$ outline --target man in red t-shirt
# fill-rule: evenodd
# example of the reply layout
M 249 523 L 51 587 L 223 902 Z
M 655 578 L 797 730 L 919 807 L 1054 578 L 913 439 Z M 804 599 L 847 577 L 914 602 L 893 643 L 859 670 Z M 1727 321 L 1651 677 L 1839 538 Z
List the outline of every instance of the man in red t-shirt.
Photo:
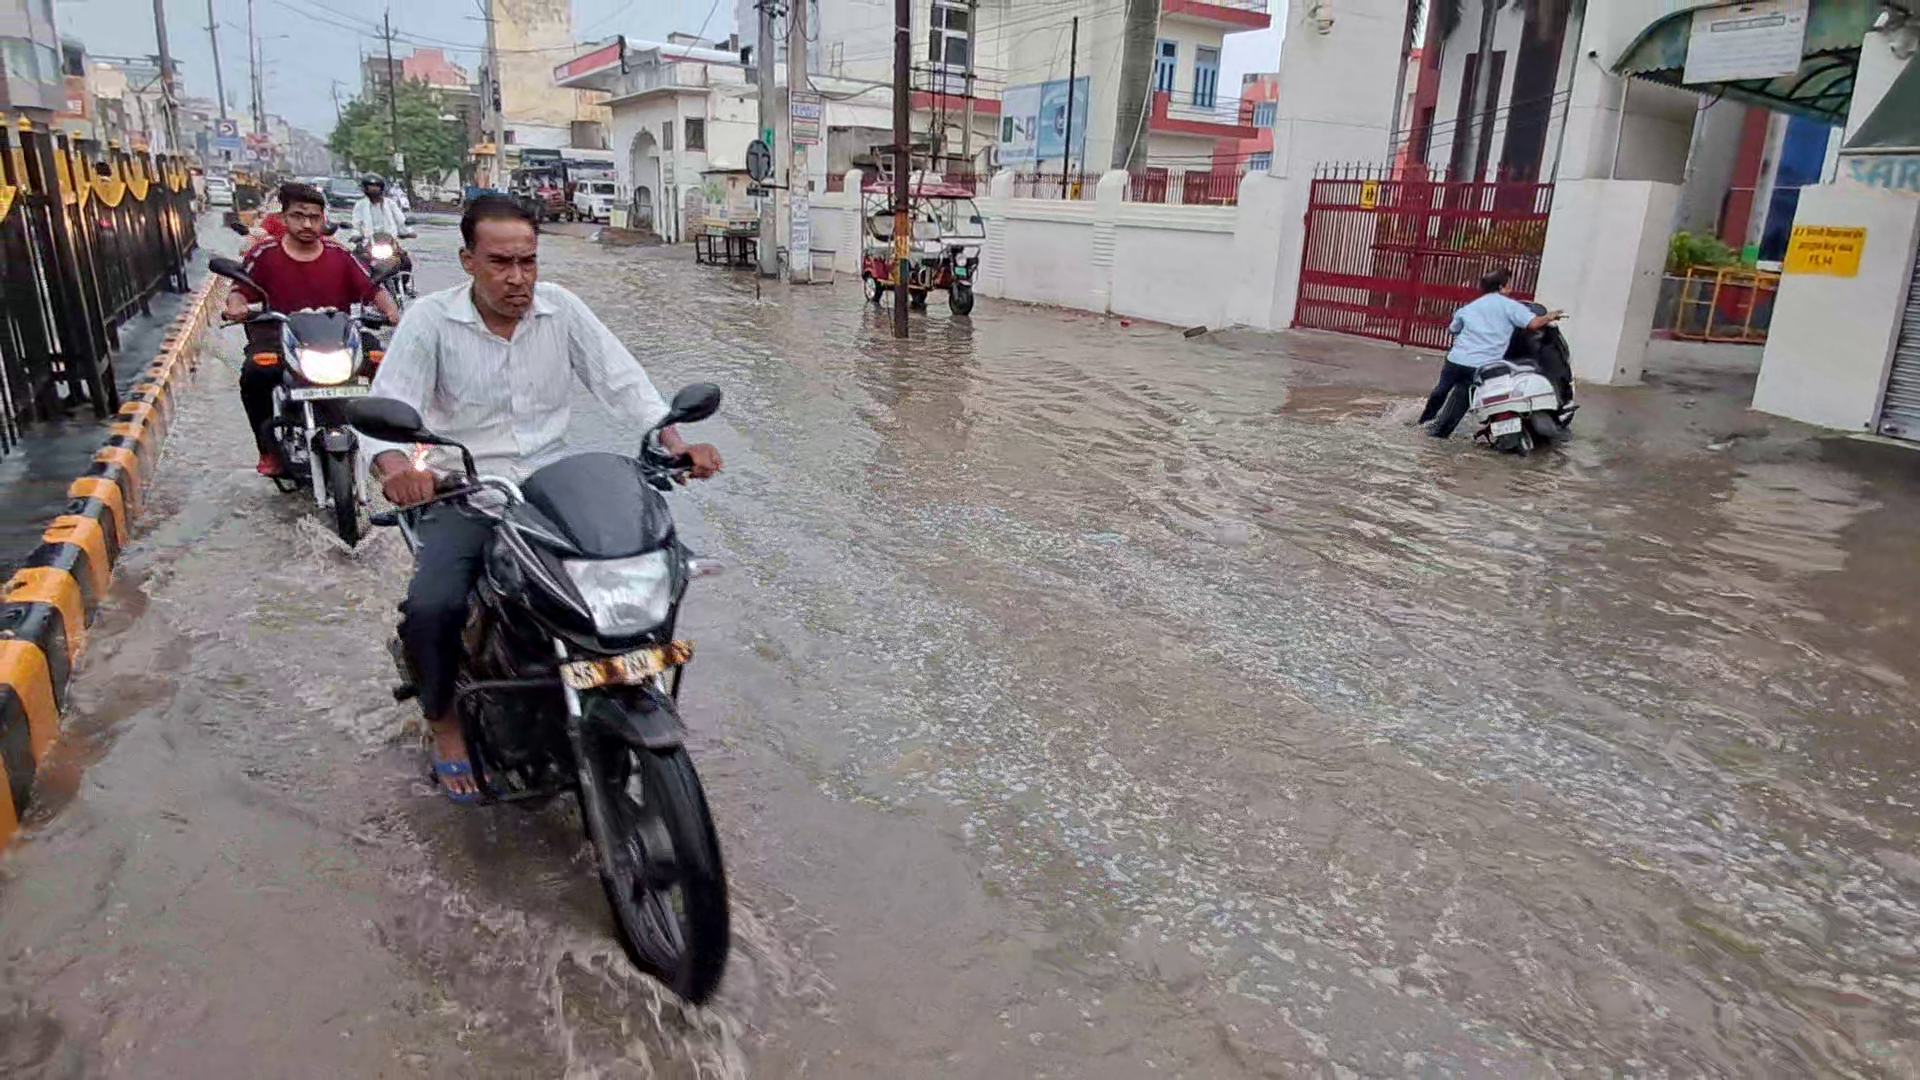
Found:
M 358 303 L 372 303 L 388 320 L 397 322 L 400 314 L 392 298 L 374 283 L 351 253 L 324 240 L 326 206 L 324 194 L 309 186 L 290 182 L 279 189 L 280 217 L 288 231 L 277 243 L 261 243 L 248 252 L 243 263 L 249 277 L 265 290 L 265 295 L 237 283 L 227 297 L 225 316 L 231 321 L 245 320 L 253 304 L 264 304 L 268 310 L 285 313 L 314 308 L 345 310 Z M 281 351 L 280 327 L 268 323 L 248 327 L 249 345 L 239 381 L 242 400 L 260 455 L 257 472 L 276 477 L 284 471 L 272 440 L 262 431 L 273 410 L 273 390 L 282 379 L 277 366 L 263 366 L 253 361 L 254 353 Z

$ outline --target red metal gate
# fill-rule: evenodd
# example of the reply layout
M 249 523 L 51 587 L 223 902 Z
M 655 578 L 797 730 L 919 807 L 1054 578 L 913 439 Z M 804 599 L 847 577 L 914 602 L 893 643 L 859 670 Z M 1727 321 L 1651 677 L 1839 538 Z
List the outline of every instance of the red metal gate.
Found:
M 1448 329 L 1454 310 L 1479 295 L 1478 280 L 1491 269 L 1504 266 L 1513 272 L 1515 298 L 1532 299 L 1537 282 L 1553 191 L 1551 183 L 1519 182 L 1463 183 L 1394 175 L 1390 169 L 1323 165 L 1312 183 L 1295 326 L 1367 336 L 1441 350 L 1451 344 Z

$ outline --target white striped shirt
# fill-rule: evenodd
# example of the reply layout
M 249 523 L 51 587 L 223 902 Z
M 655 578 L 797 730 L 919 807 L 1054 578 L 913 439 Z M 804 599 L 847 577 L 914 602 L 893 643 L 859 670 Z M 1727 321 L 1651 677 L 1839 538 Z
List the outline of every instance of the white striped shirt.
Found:
M 515 327 L 510 341 L 490 331 L 475 307 L 469 283 L 422 297 L 406 310 L 372 385 L 372 395 L 405 402 L 421 414 L 427 430 L 465 445 L 472 452 L 481 473 L 519 478 L 568 455 L 566 436 L 571 414 L 572 380 L 576 376 L 613 415 L 632 419 L 636 437 L 668 414 L 667 405 L 638 361 L 577 295 L 558 285 L 537 283 L 531 308 Z M 407 448 L 362 437 L 368 462 L 383 451 Z M 447 466 L 458 460 L 435 459 Z

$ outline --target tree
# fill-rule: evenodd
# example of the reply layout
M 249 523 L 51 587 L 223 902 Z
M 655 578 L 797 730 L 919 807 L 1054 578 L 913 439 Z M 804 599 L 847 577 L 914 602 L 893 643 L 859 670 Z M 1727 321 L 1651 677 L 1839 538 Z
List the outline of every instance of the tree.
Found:
M 450 111 L 439 92 L 418 81 L 398 82 L 394 110 L 397 115 L 398 149 L 405 154 L 409 172 L 436 177 L 460 169 L 468 154 L 465 125 L 442 119 Z M 327 142 L 331 151 L 347 162 L 352 171 L 392 172 L 392 134 L 387 97 L 382 93 L 355 98 L 342 109 L 339 122 Z

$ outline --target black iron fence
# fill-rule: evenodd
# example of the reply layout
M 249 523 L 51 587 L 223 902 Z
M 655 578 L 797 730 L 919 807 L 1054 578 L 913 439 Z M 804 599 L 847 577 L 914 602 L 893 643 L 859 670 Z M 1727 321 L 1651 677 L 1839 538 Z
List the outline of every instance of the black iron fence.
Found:
M 0 455 L 16 444 L 25 425 L 68 417 L 83 406 L 104 419 L 121 406 L 114 369 L 119 327 L 136 313 L 146 313 L 151 299 L 159 290 L 187 291 L 185 261 L 196 245 L 190 176 L 181 160 L 77 142 L 22 119 L 12 126 L 0 125 L 0 373 Z

